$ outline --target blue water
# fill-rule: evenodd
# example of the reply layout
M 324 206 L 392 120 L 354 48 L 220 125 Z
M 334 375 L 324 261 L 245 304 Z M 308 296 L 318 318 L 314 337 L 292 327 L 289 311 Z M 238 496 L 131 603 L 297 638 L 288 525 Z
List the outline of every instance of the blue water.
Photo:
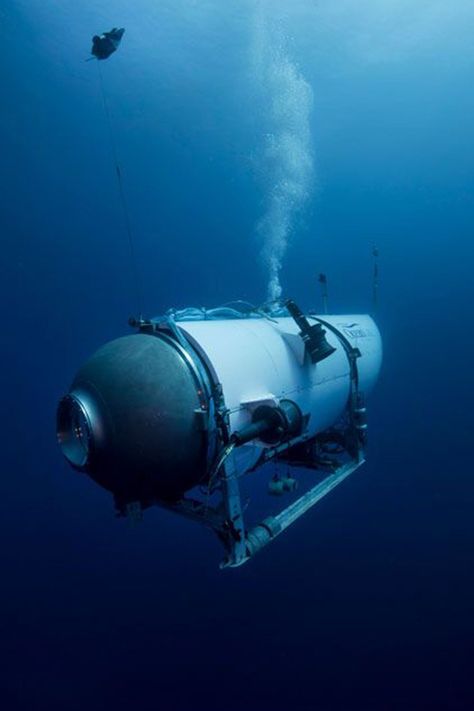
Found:
M 474 487 L 472 472 L 474 135 L 473 48 L 474 6 L 466 0 L 450 4 L 437 0 L 332 0 L 267 3 L 178 0 L 88 0 L 3 0 L 0 9 L 0 176 L 2 347 L 1 606 L 1 708 L 7 710 L 134 709 L 255 711 L 473 709 L 474 630 Z M 371 309 L 371 247 L 380 248 L 381 290 L 377 319 L 384 336 L 385 358 L 381 379 L 370 403 L 370 450 L 366 466 L 252 562 L 238 570 L 219 572 L 220 549 L 210 534 L 161 510 L 147 512 L 144 524 L 134 528 L 114 519 L 111 496 L 65 465 L 54 441 L 55 406 L 81 362 L 103 342 L 128 332 L 127 317 L 138 310 L 95 61 L 86 63 L 92 35 L 117 25 L 127 28 L 120 51 L 102 65 L 134 234 L 146 315 L 155 315 L 172 306 L 214 306 L 239 297 L 262 303 L 269 290 L 268 244 L 278 251 L 281 288 L 305 307 L 318 305 L 317 273 L 328 273 L 332 312 L 359 312 Z

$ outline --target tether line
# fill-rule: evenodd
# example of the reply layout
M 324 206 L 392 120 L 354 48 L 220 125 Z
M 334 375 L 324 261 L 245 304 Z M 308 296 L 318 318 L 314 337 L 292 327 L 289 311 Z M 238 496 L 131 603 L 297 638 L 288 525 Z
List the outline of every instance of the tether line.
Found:
M 142 314 L 143 298 L 139 276 L 133 235 L 129 213 L 116 146 L 112 120 L 108 102 L 100 62 L 101 61 L 97 61 L 101 92 L 102 99 L 109 133 L 112 155 L 115 166 L 119 189 L 119 195 L 123 213 L 125 226 L 128 239 L 134 286 L 138 309 L 140 318 Z

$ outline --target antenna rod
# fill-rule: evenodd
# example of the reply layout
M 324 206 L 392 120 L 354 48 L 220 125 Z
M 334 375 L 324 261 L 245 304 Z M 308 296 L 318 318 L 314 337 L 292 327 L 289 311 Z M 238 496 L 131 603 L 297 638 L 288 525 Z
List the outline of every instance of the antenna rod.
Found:
M 326 314 L 328 313 L 328 294 L 327 279 L 326 274 L 320 273 L 318 279 L 321 286 L 321 291 L 323 306 L 323 313 Z
M 373 260 L 373 292 L 372 297 L 373 303 L 373 307 L 374 313 L 377 309 L 378 301 L 379 277 L 379 271 L 378 262 L 379 252 L 378 248 L 374 245 L 372 252 Z

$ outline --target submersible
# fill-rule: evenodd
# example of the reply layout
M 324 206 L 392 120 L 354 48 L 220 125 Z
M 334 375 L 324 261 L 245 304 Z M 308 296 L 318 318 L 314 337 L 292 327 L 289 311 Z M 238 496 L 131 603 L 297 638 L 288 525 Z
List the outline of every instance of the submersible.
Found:
M 363 463 L 366 438 L 366 399 L 378 377 L 382 355 L 381 336 L 370 315 L 321 316 L 302 312 L 292 300 L 273 311 L 228 309 L 170 311 L 165 317 L 134 322 L 135 333 L 113 340 L 99 349 L 78 371 L 67 395 L 60 401 L 57 414 L 57 433 L 62 452 L 72 467 L 84 473 L 113 494 L 118 512 L 132 516 L 155 504 L 214 529 L 225 548 L 224 566 L 241 566 Z M 261 477 L 269 460 L 285 463 L 285 474 L 274 473 L 268 484 L 268 494 L 291 497 L 289 505 L 249 526 L 240 491 L 242 476 Z M 314 479 L 306 490 L 296 492 L 298 466 L 313 471 Z

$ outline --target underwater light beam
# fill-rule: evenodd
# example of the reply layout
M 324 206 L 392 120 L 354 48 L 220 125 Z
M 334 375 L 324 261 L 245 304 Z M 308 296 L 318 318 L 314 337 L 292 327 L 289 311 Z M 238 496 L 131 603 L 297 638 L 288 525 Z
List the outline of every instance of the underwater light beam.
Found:
M 295 220 L 309 199 L 314 171 L 310 118 L 313 100 L 312 88 L 288 56 L 281 31 L 270 26 L 261 5 L 257 14 L 253 63 L 253 73 L 263 100 L 265 116 L 264 124 L 265 132 L 258 162 L 264 188 L 264 213 L 257 224 L 256 231 L 262 243 L 262 259 L 268 276 L 267 295 L 269 301 L 280 299 L 282 292 L 280 274 L 289 239 L 295 225 Z

